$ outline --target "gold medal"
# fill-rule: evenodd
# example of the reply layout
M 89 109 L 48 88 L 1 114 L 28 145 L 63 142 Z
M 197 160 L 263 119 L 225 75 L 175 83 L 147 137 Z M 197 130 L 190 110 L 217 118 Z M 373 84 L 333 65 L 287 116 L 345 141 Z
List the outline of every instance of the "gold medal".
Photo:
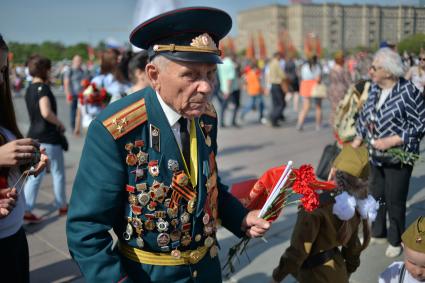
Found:
M 131 166 L 135 166 L 137 163 L 137 159 L 136 155 L 132 153 L 128 153 L 126 157 L 126 161 L 127 165 Z
M 136 205 L 138 204 L 138 200 L 136 195 L 132 194 L 129 194 L 128 199 L 129 203 L 132 205 Z

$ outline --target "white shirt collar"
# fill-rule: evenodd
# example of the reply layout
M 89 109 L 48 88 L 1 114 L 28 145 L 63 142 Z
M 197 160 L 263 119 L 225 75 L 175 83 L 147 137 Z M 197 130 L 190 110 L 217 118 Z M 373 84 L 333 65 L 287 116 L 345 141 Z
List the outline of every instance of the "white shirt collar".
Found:
M 157 91 L 156 93 L 157 97 L 160 104 L 165 114 L 170 126 L 173 127 L 178 121 L 182 116 L 166 104 L 158 93 Z

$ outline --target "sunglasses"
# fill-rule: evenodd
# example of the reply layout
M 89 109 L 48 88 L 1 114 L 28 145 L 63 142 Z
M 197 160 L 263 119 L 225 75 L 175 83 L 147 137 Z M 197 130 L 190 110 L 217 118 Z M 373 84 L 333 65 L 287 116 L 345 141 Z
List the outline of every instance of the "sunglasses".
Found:
M 382 67 L 371 65 L 369 68 L 369 70 L 371 70 L 375 72 L 380 69 L 382 69 Z
M 419 58 L 420 61 L 425 61 L 425 58 Z

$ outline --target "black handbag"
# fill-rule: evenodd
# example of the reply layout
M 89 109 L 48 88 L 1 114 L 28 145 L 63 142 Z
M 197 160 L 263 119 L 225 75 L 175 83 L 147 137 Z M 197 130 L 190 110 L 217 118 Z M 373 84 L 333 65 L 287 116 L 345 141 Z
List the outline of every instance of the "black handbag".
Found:
M 330 144 L 326 145 L 324 149 L 318 165 L 316 169 L 316 173 L 317 177 L 323 180 L 327 180 L 329 174 L 332 167 L 332 164 L 335 159 L 340 152 L 342 150 L 337 146 L 335 142 L 334 144 Z

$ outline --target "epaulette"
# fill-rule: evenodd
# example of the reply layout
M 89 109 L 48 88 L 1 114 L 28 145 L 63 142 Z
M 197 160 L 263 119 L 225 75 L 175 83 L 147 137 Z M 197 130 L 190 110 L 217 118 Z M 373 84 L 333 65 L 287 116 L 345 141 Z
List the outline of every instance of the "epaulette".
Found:
M 145 99 L 141 99 L 116 113 L 102 122 L 114 138 L 115 140 L 121 137 L 138 126 L 144 123 L 147 119 L 147 115 L 145 103 Z
M 217 113 L 212 102 L 208 102 L 205 110 L 203 114 L 204 114 L 211 117 L 215 118 L 217 117 Z

